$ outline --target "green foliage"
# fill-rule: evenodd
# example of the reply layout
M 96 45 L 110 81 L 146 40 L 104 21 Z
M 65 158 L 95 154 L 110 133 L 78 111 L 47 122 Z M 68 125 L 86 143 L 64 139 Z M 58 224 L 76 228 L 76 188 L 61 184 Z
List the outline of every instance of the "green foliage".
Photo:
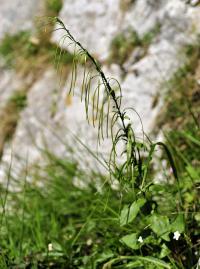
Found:
M 10 98 L 8 102 L 14 106 L 15 106 L 16 110 L 19 111 L 23 110 L 26 106 L 27 102 L 27 95 L 25 90 L 20 90 L 22 91 L 16 91 Z
M 17 72 L 20 72 L 25 75 L 30 72 L 35 73 L 39 71 L 38 66 L 41 68 L 46 66 L 50 64 L 58 68 L 58 62 L 59 60 L 59 65 L 63 67 L 71 65 L 73 61 L 73 55 L 66 51 L 57 48 L 57 46 L 49 41 L 48 33 L 45 38 L 45 34 L 39 33 L 38 36 L 32 36 L 30 32 L 26 31 L 22 31 L 14 35 L 6 35 L 0 44 L 0 55 L 4 58 L 6 66 L 9 68 L 15 68 Z
M 109 62 L 115 62 L 121 65 L 122 65 L 134 49 L 136 46 L 140 46 L 141 42 L 140 43 L 140 39 L 136 31 L 132 31 L 126 34 L 124 33 L 118 34 L 112 41 L 110 50 L 111 50 Z
M 156 234 L 163 239 L 167 241 L 170 241 L 169 236 L 170 231 L 170 227 L 169 220 L 167 216 L 163 216 L 154 214 L 150 217 L 149 221 L 151 226 L 151 228 L 155 234 Z
M 114 62 L 120 65 L 122 65 L 128 58 L 137 46 L 138 47 L 143 48 L 144 51 L 143 56 L 144 56 L 147 50 L 149 45 L 152 43 L 153 39 L 157 36 L 160 31 L 160 26 L 158 23 L 153 29 L 148 32 L 143 35 L 145 36 L 140 37 L 136 31 L 129 30 L 121 33 L 116 36 L 113 40 L 111 44 L 109 61 L 110 63 Z
M 104 235 L 109 234 L 110 231 L 117 231 L 117 229 L 107 229 L 107 223 L 117 224 L 117 213 L 106 206 L 107 195 L 106 190 L 101 194 L 98 193 L 96 188 L 92 184 L 83 189 L 74 185 L 73 180 L 76 176 L 80 180 L 84 180 L 85 174 L 77 168 L 77 164 L 62 160 L 48 154 L 48 165 L 41 170 L 37 169 L 35 180 L 36 185 L 34 186 L 25 181 L 21 192 L 17 193 L 9 193 L 7 199 L 15 202 L 13 205 L 12 210 L 1 216 L 1 240 L 1 254 L 2 260 L 5 259 L 8 266 L 23 266 L 27 268 L 32 266 L 50 268 L 57 266 L 60 268 L 77 268 L 81 265 L 93 263 L 86 256 L 92 253 L 96 256 L 95 264 L 111 256 L 107 254 L 102 255 L 104 246 L 106 247 Z M 45 187 L 37 187 L 37 183 L 45 170 L 45 178 L 42 179 Z M 2 190 L 1 200 L 5 200 L 6 194 Z M 113 201 L 115 204 L 117 200 L 116 194 L 113 193 Z M 111 239 L 110 243 L 118 240 Z M 48 246 L 52 243 L 52 250 Z M 95 249 L 99 249 L 97 254 Z M 18 215 L 15 214 L 17 209 Z
M 15 131 L 19 117 L 20 117 L 20 112 L 26 107 L 27 101 L 27 93 L 25 89 L 23 89 L 17 91 L 13 93 L 2 111 L 1 110 L 0 117 L 1 118 L 0 125 L 0 138 L 1 136 L 0 143 L 0 156 L 1 156 L 3 149 L 4 143 L 10 139 L 13 135 Z
M 53 16 L 57 16 L 59 13 L 62 7 L 63 3 L 63 1 L 61 0 L 46 0 L 46 2 L 47 12 L 51 14 L 48 15 Z
M 121 238 L 121 242 L 125 244 L 127 246 L 134 250 L 136 250 L 140 248 L 138 240 L 138 236 L 137 233 L 134 233 L 126 235 Z
M 106 183 L 100 193 L 92 181 L 92 177 L 102 185 L 106 178 L 96 174 L 91 175 L 91 179 L 82 171 L 78 169 L 78 164 L 57 158 L 48 153 L 46 156 L 48 161 L 45 167 L 38 167 L 32 175 L 34 183 L 28 183 L 25 177 L 22 183 L 21 191 L 16 193 L 10 192 L 6 195 L 6 190 L 1 189 L 1 196 L 2 206 L 6 198 L 11 208 L 1 215 L 1 224 L 0 228 L 1 240 L 1 263 L 5 262 L 8 268 L 14 267 L 33 268 L 89 268 L 108 268 L 111 263 L 113 268 L 150 268 L 182 268 L 178 260 L 187 261 L 186 269 L 193 265 L 197 259 L 193 253 L 199 249 L 195 245 L 196 236 L 192 227 L 196 227 L 194 223 L 190 223 L 191 219 L 190 213 L 185 220 L 183 214 L 177 212 L 176 206 L 173 210 L 167 212 L 168 216 L 158 212 L 167 202 L 160 193 L 161 186 L 155 191 L 150 191 L 145 194 L 148 199 L 146 204 L 144 198 L 139 198 L 133 205 L 131 196 L 127 197 L 126 191 L 120 192 L 124 199 L 119 199 L 119 191 L 114 190 Z M 133 215 L 133 208 L 138 212 L 125 224 L 121 225 L 123 210 L 119 211 L 120 208 L 125 208 L 128 203 L 133 207 L 129 215 Z M 170 199 L 173 200 L 176 186 L 164 184 L 162 188 L 166 187 Z M 84 188 L 73 184 L 75 177 L 85 183 L 87 176 L 87 183 Z M 178 241 L 172 238 L 175 231 L 179 231 L 181 235 Z M 193 241 L 194 251 L 189 251 Z M 42 180 L 43 186 L 38 185 Z M 185 222 L 188 230 L 184 228 Z M 175 259 L 179 254 L 179 260 Z M 156 202 L 153 200 L 157 197 Z
M 158 122 L 158 126 L 165 126 L 165 122 L 170 128 L 170 132 L 167 133 L 167 139 L 175 156 L 177 165 L 181 173 L 185 169 L 185 165 L 192 166 L 193 166 L 193 170 L 198 170 L 200 149 L 199 147 L 200 127 L 199 123 L 200 111 L 200 93 L 197 79 L 199 75 L 199 68 L 200 50 L 199 41 L 195 44 L 186 46 L 183 52 L 186 56 L 186 64 L 176 71 L 171 80 L 167 84 L 167 91 L 164 110 L 162 114 L 163 115 Z M 185 164 L 182 167 L 183 159 Z M 174 147 L 175 144 L 177 148 Z
M 158 22 L 149 32 L 145 33 L 141 40 L 142 46 L 148 46 L 152 43 L 154 39 L 160 32 L 161 25 Z
M 8 66 L 13 65 L 16 60 L 17 55 L 19 58 L 20 53 L 23 52 L 23 55 L 21 56 L 27 57 L 30 55 L 35 54 L 37 51 L 37 46 L 36 46 L 30 42 L 30 34 L 29 32 L 25 32 L 23 31 L 12 36 L 12 35 L 7 34 L 1 42 L 0 47 L 0 55 L 2 55 L 5 59 Z
M 136 201 L 134 201 L 132 205 L 125 205 L 121 212 L 120 219 L 120 225 L 123 226 L 127 224 L 132 222 L 136 217 L 140 210 L 143 205 L 144 207 L 144 205 L 146 201 L 144 198 L 141 198 Z

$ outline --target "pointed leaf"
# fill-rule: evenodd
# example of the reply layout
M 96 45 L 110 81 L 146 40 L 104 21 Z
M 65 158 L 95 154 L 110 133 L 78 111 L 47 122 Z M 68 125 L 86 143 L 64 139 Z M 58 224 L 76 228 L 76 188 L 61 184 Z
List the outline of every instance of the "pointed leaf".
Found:
M 135 250 L 140 248 L 140 245 L 138 243 L 138 237 L 137 233 L 133 233 L 128 235 L 127 235 L 123 237 L 122 237 L 120 241 L 132 249 L 134 249 Z
M 150 217 L 151 230 L 152 228 L 153 232 L 157 234 L 158 236 L 167 241 L 170 241 L 169 237 L 169 233 L 171 232 L 169 220 L 167 216 L 155 215 L 155 214 Z
M 179 231 L 179 233 L 183 233 L 185 229 L 185 223 L 183 214 L 179 214 L 176 218 L 175 220 L 171 225 L 171 231 L 174 232 Z
M 161 246 L 161 249 L 160 256 L 159 256 L 161 259 L 169 255 L 171 252 L 168 247 L 164 244 Z
M 146 202 L 147 201 L 143 198 L 140 198 L 131 205 L 132 206 L 125 205 L 121 212 L 120 219 L 120 225 L 123 226 L 131 222 L 135 219 L 141 208 Z

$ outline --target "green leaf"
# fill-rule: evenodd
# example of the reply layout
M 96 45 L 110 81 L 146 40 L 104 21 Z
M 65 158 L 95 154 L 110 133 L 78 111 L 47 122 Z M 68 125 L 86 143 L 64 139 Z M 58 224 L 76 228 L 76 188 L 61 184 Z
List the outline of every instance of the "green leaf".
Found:
M 120 241 L 132 249 L 136 250 L 140 248 L 140 245 L 138 243 L 138 237 L 137 233 L 134 233 L 127 235 L 123 237 L 122 237 Z
M 146 203 L 146 199 L 142 198 L 141 198 L 134 202 L 133 202 L 131 206 L 125 205 L 121 212 L 120 219 L 120 226 L 123 226 L 133 221 L 136 217 L 139 212 L 141 207 Z
M 168 247 L 164 244 L 162 244 L 161 248 L 160 257 L 161 259 L 169 255 L 171 252 Z
M 62 252 L 63 251 L 62 247 L 59 243 L 55 242 L 52 243 L 53 250 L 59 251 Z
M 192 179 L 196 181 L 197 180 L 200 178 L 200 176 L 197 172 L 192 166 L 188 165 L 187 167 L 186 165 L 186 169 L 189 175 Z
M 158 236 L 167 241 L 170 241 L 169 236 L 170 231 L 171 233 L 171 229 L 168 217 L 167 216 L 163 216 L 154 214 L 154 215 L 151 216 L 149 220 L 150 220 L 151 230 L 152 228 L 153 232 L 157 234 Z
M 186 138 L 198 146 L 200 146 L 200 140 L 195 138 L 194 136 L 186 132 L 181 132 L 182 135 L 186 137 L 184 138 Z
M 200 213 L 196 213 L 194 216 L 195 220 L 199 223 L 200 223 Z
M 140 261 L 135 261 L 131 262 L 127 263 L 129 264 L 124 265 L 124 268 L 132 268 L 130 269 L 134 268 L 138 268 L 137 269 L 142 267 L 143 269 L 143 263 Z
M 185 229 L 185 223 L 183 214 L 179 214 L 176 218 L 175 220 L 171 225 L 171 231 L 173 232 L 180 231 L 178 232 L 183 233 Z
M 98 256 L 99 257 L 95 260 L 95 264 L 104 262 L 109 259 L 113 257 L 114 256 L 113 252 L 109 249 L 107 250 L 106 250 Z
M 105 264 L 104 265 L 102 269 L 109 269 L 114 268 L 111 266 L 115 263 L 125 260 L 128 261 L 126 260 L 141 261 L 144 265 L 144 263 L 153 264 L 157 266 L 159 267 L 157 268 L 163 268 L 172 269 L 172 267 L 167 263 L 159 259 L 149 256 L 144 257 L 140 256 L 120 256 L 111 260 Z
M 157 244 L 159 244 L 159 240 L 154 237 L 154 236 L 151 235 L 145 238 L 143 238 L 145 244 L 159 245 Z
M 138 255 L 138 260 L 145 261 L 149 263 L 151 263 L 161 267 L 162 268 L 172 269 L 171 268 L 171 266 L 167 263 L 159 259 L 152 257 L 148 256 L 144 257 L 139 257 Z

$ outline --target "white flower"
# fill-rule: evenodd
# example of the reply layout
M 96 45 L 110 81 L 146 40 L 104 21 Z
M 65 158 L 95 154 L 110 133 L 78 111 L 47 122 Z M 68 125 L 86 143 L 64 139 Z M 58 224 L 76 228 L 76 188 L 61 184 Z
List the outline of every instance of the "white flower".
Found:
M 143 243 L 143 239 L 141 235 L 138 239 L 138 242 Z
M 89 238 L 86 243 L 88 246 L 91 246 L 93 242 L 91 238 Z
M 48 250 L 49 252 L 53 250 L 53 245 L 54 244 L 50 243 L 48 245 Z
M 176 231 L 175 233 L 174 231 L 174 235 L 173 239 L 178 240 L 180 239 L 178 238 L 182 235 L 178 232 L 180 231 Z

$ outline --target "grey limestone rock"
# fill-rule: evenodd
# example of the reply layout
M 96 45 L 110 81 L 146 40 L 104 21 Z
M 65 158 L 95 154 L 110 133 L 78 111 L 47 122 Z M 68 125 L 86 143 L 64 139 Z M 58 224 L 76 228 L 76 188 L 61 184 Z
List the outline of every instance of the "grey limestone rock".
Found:
M 16 33 L 20 31 L 29 29 L 33 29 L 33 26 L 34 16 L 38 15 L 38 11 L 40 7 L 40 6 L 43 1 L 37 0 L 25 0 L 27 1 L 21 0 L 0 0 L 0 22 L 1 20 L 0 27 L 0 40 L 7 33 L 12 34 Z

